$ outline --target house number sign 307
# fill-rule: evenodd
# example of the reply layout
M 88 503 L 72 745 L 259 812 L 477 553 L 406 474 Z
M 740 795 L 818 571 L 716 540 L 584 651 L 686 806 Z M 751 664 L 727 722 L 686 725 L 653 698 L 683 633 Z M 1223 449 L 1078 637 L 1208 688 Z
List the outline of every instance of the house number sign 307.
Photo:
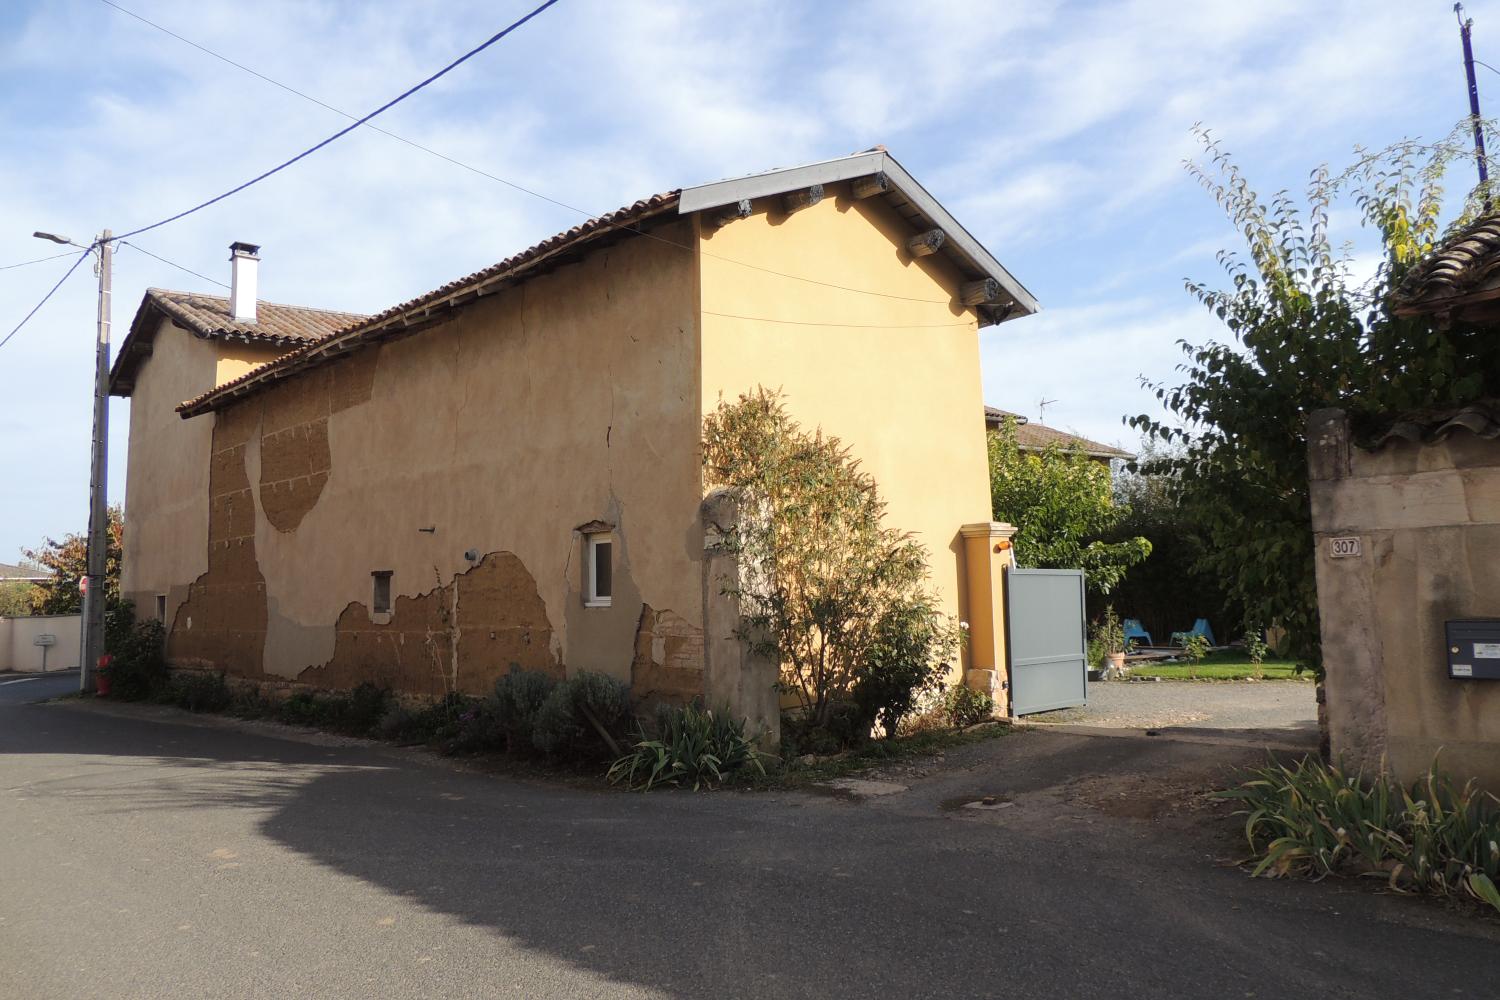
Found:
M 1332 558 L 1347 558 L 1360 557 L 1362 553 L 1361 538 L 1353 536 L 1335 537 L 1330 539 L 1330 554 Z

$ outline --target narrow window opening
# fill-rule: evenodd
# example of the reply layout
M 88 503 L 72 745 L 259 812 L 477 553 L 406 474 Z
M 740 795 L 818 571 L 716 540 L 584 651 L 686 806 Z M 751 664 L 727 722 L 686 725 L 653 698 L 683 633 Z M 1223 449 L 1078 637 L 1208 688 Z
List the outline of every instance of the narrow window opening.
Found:
M 376 571 L 372 573 L 373 589 L 371 609 L 373 613 L 382 614 L 391 612 L 391 585 L 392 571 Z
M 612 539 L 610 535 L 602 533 L 586 535 L 586 572 L 585 605 L 592 607 L 607 607 L 611 605 L 612 591 Z
M 165 623 L 166 619 L 166 595 L 157 595 L 155 600 L 156 602 L 156 616 L 158 621 Z

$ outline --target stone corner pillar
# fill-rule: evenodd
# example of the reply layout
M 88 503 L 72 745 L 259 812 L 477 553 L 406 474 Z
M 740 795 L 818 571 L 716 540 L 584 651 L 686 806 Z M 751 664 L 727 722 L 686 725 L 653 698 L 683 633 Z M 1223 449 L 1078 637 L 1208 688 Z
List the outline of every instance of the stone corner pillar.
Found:
M 1000 713 L 1010 715 L 1008 663 L 1005 642 L 1005 570 L 1014 564 L 1013 538 L 1017 530 L 1013 525 L 997 522 L 979 522 L 962 525 L 964 569 L 968 614 L 968 667 L 963 678 L 967 687 L 992 696 Z
M 737 552 L 729 542 L 741 516 L 736 500 L 729 492 L 720 490 L 705 498 L 699 510 L 704 534 L 702 565 L 705 697 L 711 709 L 727 708 L 735 715 L 746 720 L 749 731 L 761 733 L 764 747 L 773 750 L 780 743 L 779 664 L 775 658 L 758 651 L 745 632 L 734 590 L 744 585 L 744 575 Z

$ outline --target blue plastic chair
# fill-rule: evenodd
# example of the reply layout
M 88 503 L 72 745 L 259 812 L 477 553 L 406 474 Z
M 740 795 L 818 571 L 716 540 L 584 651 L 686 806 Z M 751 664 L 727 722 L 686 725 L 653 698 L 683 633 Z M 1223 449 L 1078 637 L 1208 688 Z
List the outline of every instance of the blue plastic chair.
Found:
M 1174 632 L 1171 636 L 1171 645 L 1181 645 L 1186 638 L 1193 635 L 1200 635 L 1208 642 L 1209 646 L 1216 646 L 1217 644 L 1208 620 L 1204 618 L 1198 618 L 1191 629 L 1184 632 Z
M 1127 643 L 1136 639 L 1145 640 L 1141 644 L 1148 647 L 1154 646 L 1151 635 L 1143 626 L 1139 619 L 1125 619 L 1123 623 L 1124 637 Z

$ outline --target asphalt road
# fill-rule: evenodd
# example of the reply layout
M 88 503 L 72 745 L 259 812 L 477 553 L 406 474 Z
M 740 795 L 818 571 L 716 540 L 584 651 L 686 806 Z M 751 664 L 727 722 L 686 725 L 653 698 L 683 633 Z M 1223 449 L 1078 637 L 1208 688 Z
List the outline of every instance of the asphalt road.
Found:
M 874 800 L 807 792 L 634 795 L 519 781 L 455 767 L 416 751 L 239 729 L 154 710 L 123 716 L 75 706 L 18 704 L 8 695 L 0 705 L 0 995 L 6 998 L 329 997 L 1359 997 L 1493 997 L 1500 961 L 1497 924 L 1348 885 L 1254 881 L 1216 861 L 1204 826 L 1133 817 L 1141 782 L 1222 763 L 1222 748 L 1044 732 L 1016 734 L 893 772 L 910 790 Z M 998 796 L 995 810 L 961 808 L 980 793 Z

